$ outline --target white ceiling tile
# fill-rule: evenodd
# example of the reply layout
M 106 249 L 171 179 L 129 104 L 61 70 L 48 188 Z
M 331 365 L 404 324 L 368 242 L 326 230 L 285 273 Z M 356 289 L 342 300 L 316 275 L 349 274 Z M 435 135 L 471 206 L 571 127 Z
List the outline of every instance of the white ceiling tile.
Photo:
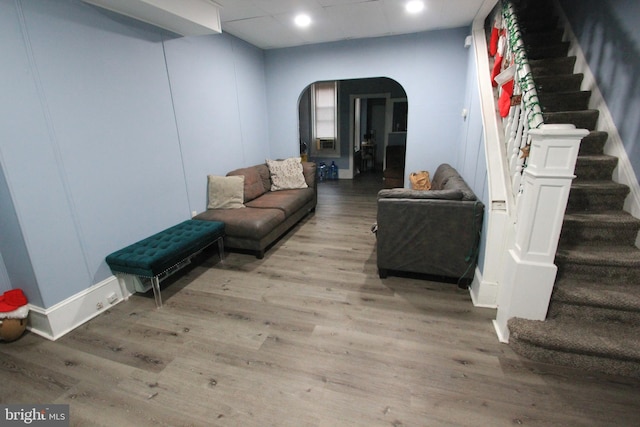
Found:
M 405 10 L 404 3 L 396 0 L 385 0 L 385 5 L 384 9 L 394 34 L 418 32 L 438 27 L 441 20 L 442 0 L 431 0 L 424 10 L 420 13 L 414 15 L 410 14 Z
M 319 8 L 320 6 L 317 0 L 256 0 L 256 4 L 261 8 L 267 11 L 272 15 L 277 15 L 287 13 L 300 13 L 307 10 Z
M 366 2 L 371 0 L 317 0 L 318 3 L 322 6 L 327 6 L 342 5 L 356 3 L 361 3 Z
M 284 26 L 276 19 L 270 16 L 262 16 L 264 17 L 253 18 L 242 20 L 238 20 L 227 23 L 227 31 L 232 34 L 250 43 L 267 49 L 288 46 L 300 45 L 306 43 L 306 41 Z M 261 29 L 256 32 L 256 28 Z
M 449 0 L 443 3 L 442 18 L 443 22 L 447 22 L 450 27 L 458 27 L 466 25 L 472 20 L 474 19 L 477 12 L 485 1 L 483 0 Z
M 217 3 L 221 5 L 220 13 L 222 22 L 258 17 L 266 14 L 265 10 L 258 7 L 253 0 L 218 0 Z
M 378 35 L 389 34 L 390 30 L 389 24 L 385 16 L 383 9 L 383 4 L 381 0 L 377 0 L 357 3 L 341 4 L 326 7 L 326 10 L 330 17 L 338 22 L 342 31 L 346 38 L 353 38 L 370 37 L 374 35 Z
M 419 15 L 409 15 L 404 8 L 407 0 L 215 0 L 222 6 L 221 17 L 223 30 L 259 47 L 266 49 L 340 40 L 417 32 L 470 25 L 483 3 L 490 0 L 425 0 L 425 10 Z M 292 23 L 293 17 L 300 12 L 306 12 L 312 17 L 312 25 L 305 29 L 296 28 Z
M 293 25 L 294 14 L 282 14 L 275 17 L 283 26 L 288 26 L 301 38 L 307 43 L 316 43 L 339 40 L 346 38 L 337 20 L 333 19 L 327 12 L 326 9 L 319 8 L 309 11 L 312 21 L 309 27 L 305 28 L 298 28 Z

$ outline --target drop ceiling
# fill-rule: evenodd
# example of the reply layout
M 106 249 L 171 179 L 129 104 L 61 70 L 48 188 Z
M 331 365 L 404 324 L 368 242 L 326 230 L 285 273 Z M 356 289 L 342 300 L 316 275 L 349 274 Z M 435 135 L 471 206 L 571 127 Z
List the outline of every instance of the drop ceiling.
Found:
M 453 28 L 470 25 L 479 13 L 487 15 L 488 9 L 496 2 L 488 0 L 424 0 L 425 8 L 421 13 L 414 15 L 408 14 L 405 9 L 406 0 L 214 0 L 221 8 L 220 13 L 222 30 L 263 49 L 280 48 L 351 39 L 396 35 L 448 28 Z M 300 13 L 307 13 L 313 22 L 306 28 L 297 28 L 294 24 L 294 17 Z

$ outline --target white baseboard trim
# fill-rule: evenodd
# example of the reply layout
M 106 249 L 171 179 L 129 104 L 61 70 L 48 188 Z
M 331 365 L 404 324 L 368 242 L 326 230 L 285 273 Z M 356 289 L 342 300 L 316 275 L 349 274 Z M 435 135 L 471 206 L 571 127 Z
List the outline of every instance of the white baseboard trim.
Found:
M 506 326 L 503 330 L 497 320 L 493 320 L 493 325 L 499 340 L 502 343 L 509 343 L 509 330 Z
M 473 281 L 469 289 L 470 294 L 474 307 L 497 309 L 497 295 L 499 286 L 498 283 L 494 283 L 483 281 L 482 273 L 480 271 L 478 267 L 476 267 Z
M 570 49 L 568 55 L 577 57 L 574 72 L 584 74 L 581 90 L 591 90 L 589 108 L 600 110 L 597 129 L 608 133 L 608 139 L 604 149 L 604 153 L 618 158 L 618 164 L 613 173 L 613 181 L 627 185 L 631 190 L 624 203 L 624 209 L 636 218 L 640 218 L 640 184 L 632 166 L 622 140 L 609 109 L 600 90 L 596 80 L 589 66 L 583 51 L 562 9 L 558 5 L 558 14 L 564 24 L 565 34 L 565 40 L 570 42 Z M 636 246 L 640 248 L 640 232 L 636 238 Z
M 127 298 L 130 295 L 124 295 L 121 285 L 115 276 L 112 276 L 62 301 L 47 309 L 29 304 L 29 322 L 27 328 L 34 333 L 50 340 L 54 341 Z

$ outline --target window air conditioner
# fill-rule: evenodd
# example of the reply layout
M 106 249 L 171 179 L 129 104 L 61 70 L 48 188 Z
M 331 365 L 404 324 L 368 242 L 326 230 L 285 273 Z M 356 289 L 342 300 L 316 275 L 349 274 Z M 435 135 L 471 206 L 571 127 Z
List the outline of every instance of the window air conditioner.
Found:
M 316 139 L 316 144 L 317 150 L 335 150 L 336 142 L 336 140 L 331 138 L 320 138 Z

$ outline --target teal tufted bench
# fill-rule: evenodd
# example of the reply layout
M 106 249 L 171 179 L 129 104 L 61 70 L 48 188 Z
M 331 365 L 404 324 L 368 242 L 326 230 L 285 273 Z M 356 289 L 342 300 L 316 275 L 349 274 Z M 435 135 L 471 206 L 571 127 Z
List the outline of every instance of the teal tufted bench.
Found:
M 215 221 L 207 221 L 191 219 L 176 225 L 110 254 L 105 259 L 114 274 L 124 273 L 150 279 L 154 294 L 156 305 L 159 309 L 162 305 L 159 282 L 190 263 L 191 259 L 213 243 L 217 242 L 221 261 L 223 261 L 224 248 L 223 239 L 225 226 L 223 222 Z

